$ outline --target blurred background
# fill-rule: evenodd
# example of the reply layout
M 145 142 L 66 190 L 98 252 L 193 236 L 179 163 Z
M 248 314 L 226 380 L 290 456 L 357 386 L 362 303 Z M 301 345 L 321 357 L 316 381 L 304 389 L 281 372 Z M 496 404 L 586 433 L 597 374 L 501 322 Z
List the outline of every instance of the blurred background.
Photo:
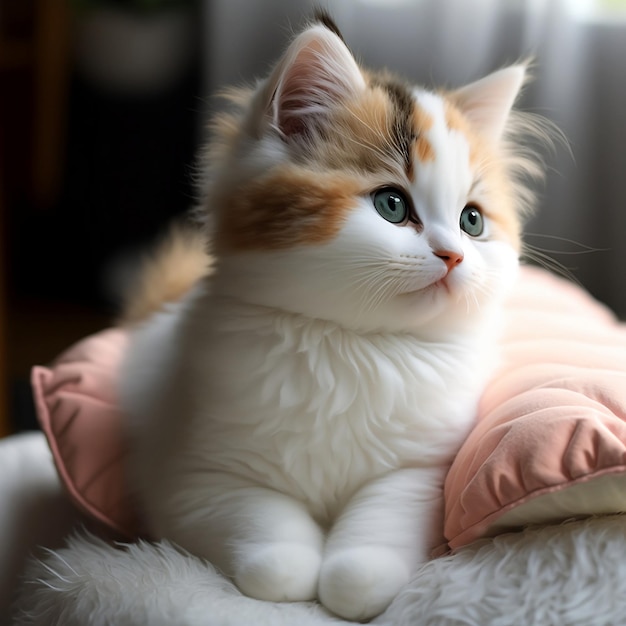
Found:
M 28 374 L 32 364 L 46 364 L 73 342 L 113 323 L 119 296 L 138 256 L 174 218 L 192 206 L 194 154 L 205 138 L 204 125 L 217 105 L 210 95 L 223 85 L 246 82 L 267 73 L 291 36 L 318 5 L 325 6 L 335 18 L 353 52 L 368 66 L 389 68 L 420 84 L 452 87 L 465 84 L 501 66 L 532 55 L 535 59 L 534 80 L 525 92 L 520 106 L 553 120 L 569 139 L 570 150 L 561 146 L 547 156 L 548 180 L 540 190 L 540 212 L 527 224 L 527 241 L 559 264 L 622 317 L 626 316 L 626 246 L 626 0 L 253 0 L 0 0 L 0 435 L 35 426 Z

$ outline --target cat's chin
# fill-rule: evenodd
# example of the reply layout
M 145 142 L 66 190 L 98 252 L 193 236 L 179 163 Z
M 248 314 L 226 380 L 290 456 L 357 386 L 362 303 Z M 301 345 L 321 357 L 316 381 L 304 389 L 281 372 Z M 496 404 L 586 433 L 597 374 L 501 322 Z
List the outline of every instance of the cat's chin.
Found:
M 397 298 L 402 302 L 412 307 L 427 304 L 429 308 L 440 301 L 442 306 L 446 307 L 446 303 L 455 298 L 455 294 L 460 296 L 461 288 L 457 285 L 453 285 L 448 279 L 448 275 L 427 285 L 398 294 Z
M 429 285 L 400 294 L 400 296 L 413 297 L 430 293 L 441 293 L 451 295 L 451 288 L 447 280 L 447 276 L 443 278 L 435 281 Z
M 393 311 L 384 317 L 394 319 L 398 327 L 393 330 L 403 330 L 434 333 L 450 331 L 454 332 L 460 328 L 472 327 L 476 323 L 480 324 L 489 317 L 489 312 L 493 303 L 486 293 L 474 289 L 462 280 L 455 280 L 448 276 L 422 287 L 399 294 L 389 304 Z

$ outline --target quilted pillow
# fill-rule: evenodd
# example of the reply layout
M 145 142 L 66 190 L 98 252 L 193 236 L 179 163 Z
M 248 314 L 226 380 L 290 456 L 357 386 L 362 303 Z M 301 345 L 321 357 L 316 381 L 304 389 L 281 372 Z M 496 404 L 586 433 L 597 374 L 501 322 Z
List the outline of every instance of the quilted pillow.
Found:
M 507 304 L 507 326 L 502 341 L 502 363 L 483 396 L 479 411 L 479 421 L 460 450 L 448 474 L 445 487 L 445 535 L 451 548 L 458 548 L 482 536 L 491 535 L 531 523 L 552 523 L 574 517 L 626 511 L 626 326 L 617 322 L 609 310 L 595 301 L 581 289 L 538 269 L 525 268 L 514 294 Z
M 449 472 L 445 488 L 445 535 L 450 547 L 456 549 L 480 537 L 534 523 L 556 522 L 576 516 L 626 511 L 626 329 L 616 321 L 610 312 L 580 289 L 539 269 L 523 268 L 514 296 L 508 301 L 508 325 L 502 341 L 503 363 L 482 398 L 478 423 L 459 452 Z M 50 368 L 35 367 L 32 378 L 39 420 L 47 436 L 60 475 L 76 505 L 127 538 L 141 534 L 141 524 L 124 479 L 125 444 L 122 434 L 122 418 L 116 406 L 116 376 L 128 340 L 124 330 L 112 329 L 84 339 L 61 356 Z
M 37 366 L 33 368 L 31 379 L 39 422 L 48 440 L 58 473 L 72 500 L 85 513 L 125 538 L 133 538 L 141 534 L 141 525 L 126 484 L 124 473 L 124 461 L 126 450 L 122 426 L 122 416 L 117 407 L 116 396 L 117 373 L 128 341 L 127 332 L 117 329 L 110 329 L 83 340 L 59 356 L 51 368 Z

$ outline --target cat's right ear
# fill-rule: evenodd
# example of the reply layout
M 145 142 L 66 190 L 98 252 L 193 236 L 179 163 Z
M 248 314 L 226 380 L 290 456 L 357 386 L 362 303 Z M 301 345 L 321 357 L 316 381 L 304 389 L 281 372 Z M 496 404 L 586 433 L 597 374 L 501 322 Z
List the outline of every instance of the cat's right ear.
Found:
M 331 109 L 346 98 L 358 93 L 365 88 L 365 80 L 353 56 L 339 36 L 322 24 L 315 24 L 295 38 L 265 84 L 262 92 L 255 134 L 260 135 L 269 123 L 282 137 L 287 138 L 306 133 L 309 128 L 320 123 Z
M 526 79 L 526 65 L 520 64 L 501 69 L 471 84 L 457 90 L 450 95 L 455 103 L 464 113 L 473 125 L 486 137 L 493 141 L 499 141 L 504 131 L 513 105 Z

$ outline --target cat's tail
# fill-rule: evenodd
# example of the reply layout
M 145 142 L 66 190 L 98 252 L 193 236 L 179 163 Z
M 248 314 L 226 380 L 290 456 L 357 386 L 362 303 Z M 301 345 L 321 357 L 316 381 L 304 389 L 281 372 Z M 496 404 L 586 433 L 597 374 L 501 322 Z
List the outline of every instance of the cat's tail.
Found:
M 213 264 L 213 257 L 209 254 L 207 237 L 201 228 L 185 224 L 175 224 L 153 252 L 143 259 L 135 277 L 130 283 L 123 305 L 119 323 L 123 325 L 133 325 L 146 319 L 161 309 L 164 304 L 178 300 L 183 296 L 201 279 L 211 273 Z

